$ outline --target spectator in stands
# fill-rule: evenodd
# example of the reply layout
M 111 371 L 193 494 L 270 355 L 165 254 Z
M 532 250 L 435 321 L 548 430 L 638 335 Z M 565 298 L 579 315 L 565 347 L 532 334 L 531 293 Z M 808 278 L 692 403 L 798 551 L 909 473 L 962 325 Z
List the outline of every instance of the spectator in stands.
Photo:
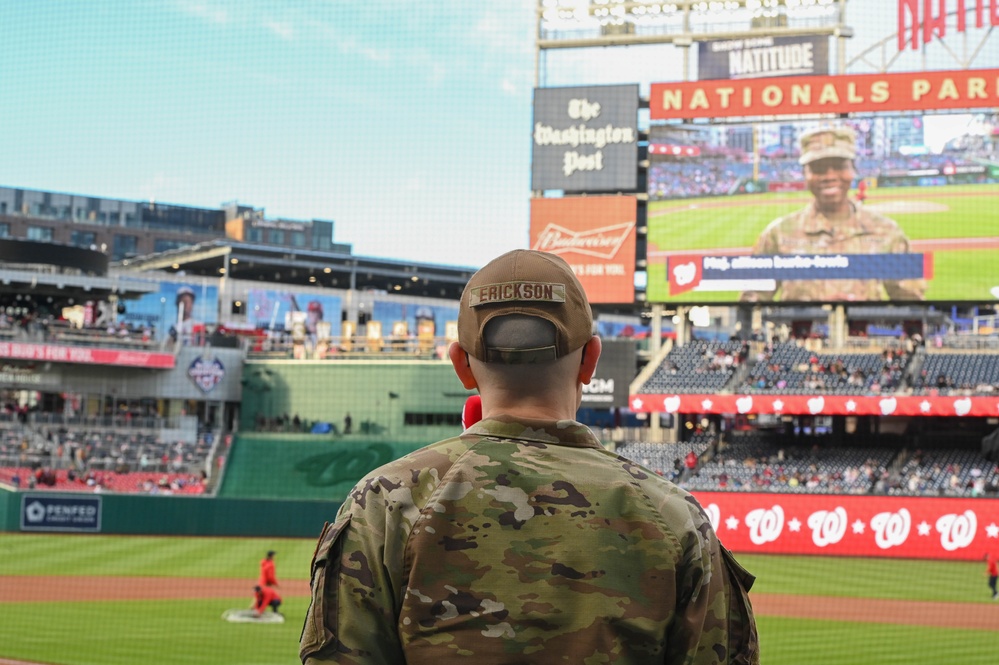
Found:
M 753 253 L 760 255 L 840 254 L 894 254 L 910 252 L 910 243 L 896 222 L 868 208 L 855 205 L 847 195 L 857 175 L 854 163 L 856 156 L 856 133 L 851 127 L 826 127 L 800 136 L 801 154 L 799 161 L 804 167 L 805 184 L 815 199 L 804 209 L 777 219 L 765 228 L 754 247 Z M 741 298 L 748 301 L 775 300 L 790 302 L 825 302 L 838 301 L 923 300 L 925 284 L 921 279 L 891 280 L 865 279 L 777 280 L 775 291 L 746 291 Z
M 449 347 L 449 356 L 462 385 L 481 394 L 483 419 L 456 437 L 429 446 L 372 471 L 354 487 L 340 509 L 336 522 L 323 531 L 313 563 L 313 599 L 301 638 L 302 662 L 403 663 L 416 654 L 421 662 L 450 661 L 459 653 L 484 663 L 507 662 L 532 663 L 637 660 L 664 663 L 759 663 L 757 632 L 746 592 L 753 580 L 722 547 L 705 514 L 693 497 L 663 478 L 605 450 L 589 428 L 573 420 L 602 348 L 600 338 L 592 334 L 592 314 L 581 284 L 562 258 L 542 252 L 518 249 L 493 260 L 469 279 L 459 304 L 458 341 Z M 634 571 L 641 571 L 643 583 L 634 584 Z

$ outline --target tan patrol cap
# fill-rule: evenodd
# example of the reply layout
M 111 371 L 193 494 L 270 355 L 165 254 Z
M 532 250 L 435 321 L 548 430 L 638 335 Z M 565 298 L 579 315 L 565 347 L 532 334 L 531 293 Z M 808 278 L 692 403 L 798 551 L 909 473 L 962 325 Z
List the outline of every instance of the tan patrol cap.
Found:
M 839 127 L 826 127 L 804 133 L 800 138 L 801 155 L 799 159 L 799 164 L 804 165 L 825 158 L 840 158 L 852 160 L 856 158 L 856 133 L 852 128 L 845 126 Z
M 534 250 L 513 250 L 494 259 L 472 276 L 463 291 L 458 314 L 458 338 L 460 347 L 482 362 L 500 362 L 509 364 L 542 363 L 562 357 L 583 346 L 592 337 L 592 312 L 582 286 L 567 263 L 556 255 Z M 550 322 L 555 330 L 553 345 L 531 348 L 487 348 L 484 336 L 486 324 L 494 318 L 515 314 L 541 318 Z

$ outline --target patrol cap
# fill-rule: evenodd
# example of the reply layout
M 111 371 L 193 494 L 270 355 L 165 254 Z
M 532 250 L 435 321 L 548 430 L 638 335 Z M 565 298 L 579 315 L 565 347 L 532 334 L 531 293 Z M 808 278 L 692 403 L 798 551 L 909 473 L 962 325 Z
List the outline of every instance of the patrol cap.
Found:
M 480 361 L 513 364 L 544 363 L 564 356 L 583 346 L 592 337 L 592 312 L 582 286 L 567 263 L 556 255 L 534 250 L 515 250 L 495 258 L 473 275 L 463 290 L 458 315 L 458 339 L 460 347 Z M 540 318 L 551 323 L 554 330 L 549 343 L 529 348 L 489 347 L 486 342 L 486 326 L 490 321 L 509 314 Z
M 800 136 L 801 153 L 798 164 L 805 165 L 818 160 L 828 158 L 840 158 L 852 160 L 856 158 L 856 133 L 852 128 L 845 126 L 838 127 L 826 127 L 806 132 Z

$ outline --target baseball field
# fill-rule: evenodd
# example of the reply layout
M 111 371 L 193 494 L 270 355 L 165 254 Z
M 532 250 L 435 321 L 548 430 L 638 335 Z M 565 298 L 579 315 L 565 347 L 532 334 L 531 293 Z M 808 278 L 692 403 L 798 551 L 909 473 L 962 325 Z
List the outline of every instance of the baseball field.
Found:
M 934 274 L 927 284 L 926 299 L 933 301 L 995 300 L 999 295 L 999 268 L 994 260 L 999 241 L 996 207 L 999 202 L 999 184 L 921 187 L 877 188 L 869 190 L 865 205 L 895 220 L 909 239 L 913 253 L 933 253 Z M 656 302 L 722 303 L 738 300 L 739 292 L 690 292 L 670 296 L 666 279 L 666 258 L 672 254 L 749 254 L 761 232 L 772 220 L 803 208 L 813 198 L 808 191 L 651 202 L 648 207 L 648 300 Z
M 315 542 L 307 539 L 265 539 L 44 535 L 0 533 L 0 664 L 107 665 L 164 664 L 220 665 L 289 664 L 297 662 L 297 641 L 308 602 L 307 575 Z M 751 594 L 758 617 L 764 665 L 814 664 L 851 665 L 902 663 L 994 663 L 999 642 L 999 603 L 989 599 L 983 563 L 744 555 L 738 558 L 759 578 Z M 223 611 L 248 606 L 260 559 L 269 548 L 277 551 L 277 568 L 287 620 L 284 624 L 229 623 L 220 619 Z

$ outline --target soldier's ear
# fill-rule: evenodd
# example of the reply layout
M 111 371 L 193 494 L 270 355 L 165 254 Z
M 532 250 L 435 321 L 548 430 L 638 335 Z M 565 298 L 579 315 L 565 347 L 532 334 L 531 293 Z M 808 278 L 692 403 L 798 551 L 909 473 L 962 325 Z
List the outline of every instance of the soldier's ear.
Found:
M 448 349 L 448 355 L 456 374 L 464 387 L 471 390 L 478 387 L 474 376 L 472 372 L 467 352 L 464 351 L 457 342 L 452 342 Z
M 601 339 L 597 336 L 592 336 L 588 342 L 584 345 L 578 377 L 581 384 L 589 384 L 594 374 L 602 348 L 602 344 Z

